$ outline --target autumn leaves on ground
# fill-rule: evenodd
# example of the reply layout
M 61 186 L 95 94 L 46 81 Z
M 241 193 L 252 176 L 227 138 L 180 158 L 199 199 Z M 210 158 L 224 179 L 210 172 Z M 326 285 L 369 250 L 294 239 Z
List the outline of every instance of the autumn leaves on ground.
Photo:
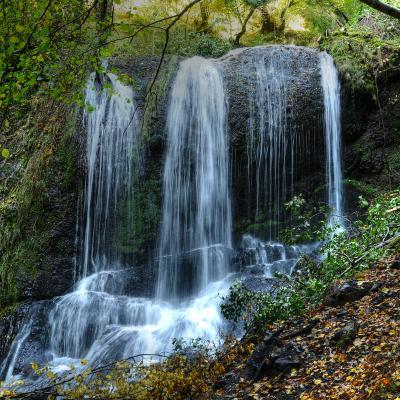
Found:
M 378 262 L 374 268 L 359 275 L 352 281 L 337 283 L 325 300 L 327 304 L 301 318 L 269 326 L 269 333 L 279 332 L 271 339 L 273 335 L 241 344 L 247 348 L 255 347 L 254 351 L 246 358 L 239 360 L 234 372 L 239 378 L 229 386 L 227 398 L 248 399 L 394 399 L 400 399 L 400 255 Z

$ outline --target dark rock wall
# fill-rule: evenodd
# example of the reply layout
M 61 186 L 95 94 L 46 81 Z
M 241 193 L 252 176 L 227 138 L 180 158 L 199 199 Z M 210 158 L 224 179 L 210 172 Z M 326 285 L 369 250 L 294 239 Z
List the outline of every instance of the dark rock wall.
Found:
M 344 166 L 346 176 L 361 182 L 365 187 L 364 193 L 368 194 L 368 187 L 383 189 L 393 188 L 400 185 L 400 75 L 394 75 L 387 80 L 378 82 L 377 91 L 379 98 L 379 102 L 373 99 L 372 94 L 368 93 L 355 93 L 344 89 Z
M 251 98 L 258 95 L 254 88 L 256 77 L 255 63 L 262 58 L 266 64 L 272 57 L 279 58 L 279 62 L 274 66 L 279 74 L 279 68 L 284 69 L 287 104 L 286 113 L 286 129 L 289 145 L 286 151 L 286 198 L 281 198 L 280 204 L 291 199 L 293 194 L 303 193 L 308 199 L 312 198 L 314 190 L 325 181 L 323 110 L 323 96 L 320 79 L 319 53 L 313 49 L 297 46 L 264 46 L 257 48 L 248 48 L 224 57 L 224 72 L 229 104 L 229 124 L 231 155 L 233 208 L 236 232 L 239 235 L 250 226 L 255 227 L 259 221 L 255 221 L 256 193 L 255 173 L 248 175 L 248 146 L 251 112 L 250 108 Z M 296 138 L 296 162 L 292 171 L 290 164 L 291 144 L 292 138 Z M 267 203 L 268 193 L 262 199 L 264 211 L 275 206 Z M 257 166 L 252 163 L 249 168 L 254 172 Z M 284 220 L 285 216 L 280 214 L 279 219 Z M 263 191 L 268 192 L 268 188 L 262 187 Z M 281 174 L 284 167 L 280 165 Z
M 4 174 L 11 173 L 1 182 L 0 207 L 0 304 L 5 305 L 16 301 L 49 298 L 65 293 L 72 284 L 74 269 L 75 241 L 75 230 L 80 177 L 79 161 L 81 157 L 81 150 L 78 113 L 69 107 L 49 100 L 39 99 L 37 105 L 33 108 L 21 127 L 16 128 L 16 134 L 8 140 L 7 144 L 12 155 L 9 160 L 3 161 Z

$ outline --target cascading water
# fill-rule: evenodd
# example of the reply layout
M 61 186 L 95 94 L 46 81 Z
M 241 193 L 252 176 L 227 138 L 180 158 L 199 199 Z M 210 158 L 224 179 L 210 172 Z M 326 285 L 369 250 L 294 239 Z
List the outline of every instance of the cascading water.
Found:
M 276 273 L 282 273 L 290 276 L 301 254 L 311 252 L 315 246 L 294 246 L 296 245 L 286 246 L 284 244 L 276 242 L 264 242 L 250 235 L 244 235 L 242 239 L 241 248 L 245 250 L 248 259 L 246 268 L 253 273 L 260 273 L 267 278 L 273 278 Z
M 231 217 L 228 168 L 228 151 L 226 121 L 226 103 L 222 79 L 214 62 L 198 57 L 182 61 L 172 92 L 167 124 L 168 136 L 167 154 L 164 173 L 163 210 L 161 233 L 157 297 L 174 302 L 180 301 L 189 294 L 197 294 L 211 282 L 224 278 L 229 270 L 228 253 L 231 248 Z
M 326 163 L 328 196 L 328 204 L 331 210 L 332 214 L 329 221 L 331 227 L 344 226 L 342 170 L 341 159 L 341 100 L 340 96 L 341 92 L 339 76 L 333 61 L 332 57 L 325 52 L 320 54 L 321 82 L 324 98 L 324 121 L 326 145 Z
M 305 129 L 298 122 L 295 127 L 291 124 L 293 117 L 292 112 L 295 107 L 291 90 L 295 85 L 296 79 L 293 75 L 292 61 L 288 55 L 290 51 L 290 47 L 274 46 L 252 48 L 250 67 L 246 65 L 248 71 L 249 89 L 249 134 L 247 138 L 247 162 L 249 198 L 254 198 L 254 204 L 250 205 L 249 217 L 257 223 L 262 222 L 266 225 L 265 233 L 270 240 L 276 239 L 280 229 L 280 225 L 284 216 L 284 203 L 292 198 L 295 194 L 295 185 L 302 176 L 304 170 L 312 169 L 313 159 L 311 155 L 316 145 L 316 132 L 309 128 Z
M 96 364 L 144 353 L 159 354 L 170 349 L 174 338 L 201 338 L 217 340 L 223 321 L 219 311 L 220 299 L 217 294 L 229 287 L 228 262 L 227 250 L 231 247 L 231 229 L 225 99 L 222 80 L 216 67 L 211 61 L 196 58 L 182 63 L 172 91 L 168 120 L 168 133 L 169 145 L 164 178 L 164 194 L 163 223 L 161 231 L 160 266 L 158 296 L 154 298 L 128 297 L 126 289 L 126 273 L 135 274 L 134 269 L 125 269 L 122 256 L 112 245 L 112 233 L 120 224 L 118 211 L 121 201 L 125 203 L 131 196 L 134 175 L 138 173 L 140 156 L 138 148 L 137 125 L 135 117 L 134 95 L 131 89 L 119 83 L 113 75 L 108 75 L 112 86 L 111 97 L 108 91 L 94 89 L 94 75 L 86 92 L 86 99 L 94 109 L 85 115 L 87 130 L 87 172 L 85 190 L 81 259 L 79 274 L 81 278 L 73 292 L 57 299 L 49 315 L 48 347 L 46 353 L 46 360 L 55 372 L 67 371 L 70 365 L 80 365 L 80 359 L 85 358 Z M 28 324 L 15 343 L 16 352 L 10 355 L 12 367 L 6 375 L 11 378 L 19 350 L 30 333 Z M 180 276 L 185 275 L 184 262 L 189 259 L 186 265 L 194 265 L 193 274 L 189 273 L 184 285 L 193 288 L 194 299 L 187 298 L 188 290 L 179 291 Z
M 120 222 L 118 208 L 123 200 L 131 201 L 133 186 L 134 171 L 137 175 L 140 164 L 140 154 L 137 147 L 137 118 L 136 111 L 133 105 L 134 95 L 131 88 L 120 83 L 115 75 L 109 73 L 107 77 L 112 87 L 111 92 L 104 90 L 95 90 L 96 80 L 93 74 L 86 90 L 86 101 L 93 110 L 86 112 L 84 117 L 87 127 L 87 140 L 86 149 L 87 171 L 85 187 L 84 208 L 85 219 L 81 253 L 82 257 L 80 265 L 80 277 L 83 278 L 92 273 L 118 267 L 121 257 L 117 250 L 110 244 L 113 230 L 117 229 Z
M 286 171 L 286 151 L 288 144 L 286 111 L 287 107 L 286 90 L 286 78 L 287 72 L 278 52 L 276 57 L 271 57 L 266 61 L 263 54 L 255 60 L 254 96 L 251 96 L 250 105 L 250 133 L 248 141 L 248 175 L 255 174 L 256 192 L 256 220 L 267 217 L 271 222 L 279 220 L 279 208 L 286 197 L 287 178 Z M 269 211 L 267 215 L 263 215 L 266 203 Z
M 199 338 L 217 340 L 224 324 L 219 310 L 221 301 L 219 294 L 226 292 L 235 277 L 249 284 L 249 277 L 260 276 L 262 285 L 277 272 L 290 275 L 301 253 L 314 251 L 315 246 L 285 246 L 270 240 L 265 242 L 248 235 L 244 236 L 240 247 L 245 259 L 241 273 L 231 272 L 232 228 L 230 189 L 229 145 L 227 127 L 228 103 L 223 79 L 225 59 L 211 60 L 195 57 L 181 63 L 171 91 L 167 122 L 168 139 L 163 179 L 163 201 L 158 258 L 158 277 L 155 294 L 152 298 L 129 296 L 133 293 L 127 286 L 127 277 L 135 274 L 135 267 L 127 264 L 114 239 L 121 226 L 131 226 L 134 213 L 131 207 L 141 166 L 140 141 L 133 89 L 121 84 L 112 73 L 105 78 L 112 88 L 111 92 L 98 87 L 98 80 L 93 74 L 86 90 L 86 99 L 94 111 L 85 113 L 87 167 L 80 238 L 79 280 L 73 292 L 56 299 L 48 316 L 45 360 L 55 372 L 66 371 L 71 364 L 80 366 L 80 359 L 86 358 L 94 365 L 143 353 L 161 353 L 171 349 L 173 338 Z M 300 138 L 300 130 L 293 131 L 288 122 L 288 98 L 287 91 L 291 75 L 275 46 L 265 57 L 266 48 L 254 48 L 255 81 L 249 80 L 250 118 L 248 141 L 248 163 L 249 185 L 256 182 L 256 217 L 278 221 L 281 213 L 280 208 L 293 189 L 299 153 L 309 145 L 311 133 Z M 332 60 L 326 55 L 321 55 L 322 86 L 324 93 L 329 203 L 339 216 L 342 212 L 340 149 L 340 125 L 339 84 Z M 28 363 L 16 366 L 34 324 L 32 315 L 26 322 L 13 344 L 0 373 L 10 382 L 15 370 L 22 372 Z M 125 220 L 121 220 L 121 207 L 124 211 Z

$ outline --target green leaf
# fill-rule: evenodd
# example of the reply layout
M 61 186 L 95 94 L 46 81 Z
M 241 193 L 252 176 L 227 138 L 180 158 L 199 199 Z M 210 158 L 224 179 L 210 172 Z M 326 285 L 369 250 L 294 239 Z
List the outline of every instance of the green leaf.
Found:
M 10 155 L 10 153 L 8 149 L 4 148 L 3 148 L 1 152 L 2 157 L 6 159 L 8 159 Z

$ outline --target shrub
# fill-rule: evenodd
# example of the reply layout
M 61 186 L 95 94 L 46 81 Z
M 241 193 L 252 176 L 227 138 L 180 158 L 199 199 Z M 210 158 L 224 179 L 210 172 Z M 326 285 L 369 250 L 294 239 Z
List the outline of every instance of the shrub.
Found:
M 356 221 L 345 231 L 337 231 L 332 237 L 328 236 L 321 248 L 322 260 L 317 264 L 306 256 L 301 257 L 297 268 L 298 272 L 291 278 L 281 277 L 282 287 L 274 292 L 268 293 L 251 292 L 239 282 L 235 282 L 226 298 L 222 308 L 223 315 L 230 321 L 243 324 L 246 330 L 260 331 L 269 323 L 277 320 L 284 319 L 304 312 L 310 307 L 320 303 L 328 286 L 335 280 L 349 276 L 360 270 L 364 269 L 394 250 L 400 249 L 400 189 L 392 192 L 378 196 L 368 208 L 365 219 Z M 365 206 L 369 206 L 365 199 L 360 198 L 360 203 Z M 325 234 L 331 236 L 332 232 L 328 229 Z

